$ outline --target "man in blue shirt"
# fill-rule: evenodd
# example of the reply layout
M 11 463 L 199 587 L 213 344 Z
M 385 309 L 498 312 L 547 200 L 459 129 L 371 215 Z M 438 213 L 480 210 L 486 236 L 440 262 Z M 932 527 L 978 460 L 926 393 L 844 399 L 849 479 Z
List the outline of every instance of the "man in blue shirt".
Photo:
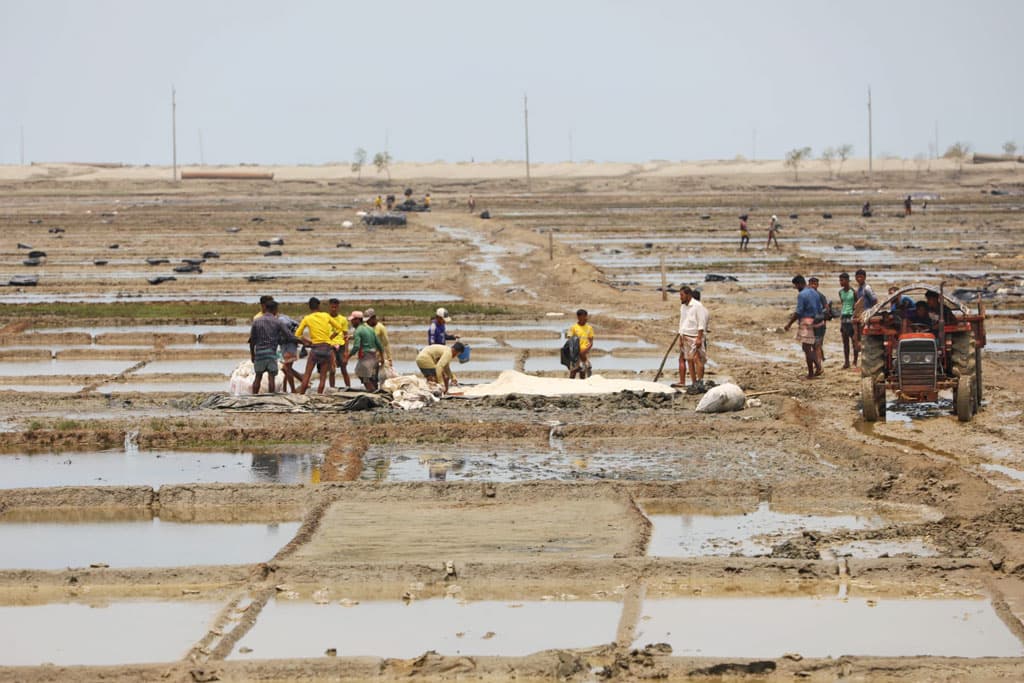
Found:
M 797 275 L 792 280 L 792 284 L 798 291 L 796 309 L 785 326 L 785 330 L 789 330 L 794 322 L 799 323 L 796 339 L 801 343 L 805 356 L 808 371 L 807 379 L 814 379 L 822 375 L 823 370 L 815 348 L 815 339 L 814 328 L 815 318 L 823 312 L 821 298 L 815 290 L 807 287 L 805 278 L 801 275 Z
M 428 345 L 435 345 L 433 344 L 445 345 L 447 341 L 458 340 L 457 336 L 446 333 L 446 325 L 451 319 L 446 308 L 438 308 L 428 328 Z

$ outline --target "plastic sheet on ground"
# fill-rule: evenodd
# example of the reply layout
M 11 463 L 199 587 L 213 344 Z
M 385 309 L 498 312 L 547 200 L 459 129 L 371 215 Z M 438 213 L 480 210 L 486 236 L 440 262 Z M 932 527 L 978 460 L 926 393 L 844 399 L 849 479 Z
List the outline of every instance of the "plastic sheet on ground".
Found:
M 611 394 L 626 391 L 652 393 L 675 393 L 675 389 L 659 383 L 649 381 L 605 378 L 599 375 L 594 375 L 584 380 L 575 379 L 539 377 L 528 375 L 512 370 L 502 371 L 495 382 L 465 388 L 462 395 L 468 397 L 502 396 L 514 394 L 549 396 Z
M 440 388 L 432 389 L 424 378 L 412 374 L 385 379 L 382 386 L 383 390 L 392 394 L 391 405 L 406 410 L 420 409 L 440 400 L 435 391 L 439 392 Z
M 305 395 L 293 394 L 266 394 L 235 396 L 225 395 L 212 395 L 199 406 L 202 408 L 234 411 L 255 412 L 290 413 L 347 412 L 387 407 L 389 402 L 385 396 L 355 391 L 347 391 L 342 393 Z
M 731 383 L 726 383 L 708 390 L 701 399 L 696 408 L 696 412 L 711 413 L 736 411 L 744 409 L 746 402 L 746 397 L 743 391 L 738 385 Z

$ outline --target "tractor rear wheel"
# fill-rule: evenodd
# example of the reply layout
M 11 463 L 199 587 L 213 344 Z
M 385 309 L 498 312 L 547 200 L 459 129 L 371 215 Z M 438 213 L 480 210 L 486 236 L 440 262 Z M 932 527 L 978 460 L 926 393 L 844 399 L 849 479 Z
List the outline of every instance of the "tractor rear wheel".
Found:
M 951 368 L 954 376 L 975 375 L 976 358 L 974 341 L 971 332 L 965 332 L 950 333 L 951 343 Z
M 875 335 L 866 335 L 862 337 L 862 343 L 861 356 L 860 360 L 862 377 L 867 378 L 873 378 L 884 371 L 885 367 L 885 352 L 884 337 Z
M 863 417 L 866 422 L 877 422 L 880 416 L 879 405 L 876 396 L 875 381 L 870 377 L 863 377 L 861 381 L 861 392 Z M 884 400 L 882 404 L 884 411 Z
M 958 379 L 956 388 L 954 394 L 954 401 L 957 417 L 960 422 L 969 422 L 972 418 L 975 411 L 974 384 L 974 377 L 961 375 Z

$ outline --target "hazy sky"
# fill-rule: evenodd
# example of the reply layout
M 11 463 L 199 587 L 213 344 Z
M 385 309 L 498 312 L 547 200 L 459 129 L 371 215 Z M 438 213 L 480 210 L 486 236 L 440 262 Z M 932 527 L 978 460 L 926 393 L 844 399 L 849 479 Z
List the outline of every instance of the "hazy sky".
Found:
M 559 161 L 572 159 L 631 161 L 751 157 L 755 127 L 757 158 L 779 158 L 791 147 L 854 144 L 856 156 L 867 156 L 866 89 L 873 88 L 875 155 L 927 153 L 938 120 L 940 148 L 962 139 L 979 151 L 998 152 L 1006 139 L 1024 143 L 1024 3 L 1016 0 L 681 1 L 524 0 L 394 1 L 0 0 L 0 163 L 18 163 L 23 125 L 26 161 L 82 160 L 164 164 L 170 161 L 170 88 L 177 86 L 179 162 L 199 162 L 201 129 L 205 162 L 319 163 L 350 160 L 356 146 L 379 152 L 387 142 L 395 159 L 409 161 L 523 159 L 522 96 L 528 92 L 532 161 Z

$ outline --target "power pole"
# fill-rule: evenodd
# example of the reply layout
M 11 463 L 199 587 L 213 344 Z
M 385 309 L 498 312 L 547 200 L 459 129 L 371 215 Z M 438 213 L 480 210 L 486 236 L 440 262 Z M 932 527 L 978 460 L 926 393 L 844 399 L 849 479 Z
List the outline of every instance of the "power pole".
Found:
M 868 133 L 869 163 L 869 179 L 871 178 L 873 170 L 873 148 L 872 125 L 872 110 L 871 91 L 869 85 L 868 90 L 867 110 L 868 108 Z
M 941 155 L 939 146 L 938 123 L 936 119 L 934 126 L 934 140 L 935 158 L 938 159 Z
M 24 127 L 22 124 L 20 127 L 20 165 L 25 166 L 25 156 L 24 152 L 25 148 L 24 133 Z
M 757 130 L 754 126 L 752 136 L 752 161 L 756 161 L 757 137 Z
M 530 166 L 529 147 L 528 118 L 527 96 L 524 92 L 523 103 L 524 101 L 524 124 L 525 144 L 527 190 L 528 192 L 532 191 L 531 186 Z
M 172 84 L 172 181 L 177 182 L 178 178 L 177 169 L 176 140 L 176 95 L 174 86 Z
M 205 165 L 204 153 L 202 132 L 199 128 L 198 133 L 199 148 L 200 160 L 200 165 L 203 166 Z

